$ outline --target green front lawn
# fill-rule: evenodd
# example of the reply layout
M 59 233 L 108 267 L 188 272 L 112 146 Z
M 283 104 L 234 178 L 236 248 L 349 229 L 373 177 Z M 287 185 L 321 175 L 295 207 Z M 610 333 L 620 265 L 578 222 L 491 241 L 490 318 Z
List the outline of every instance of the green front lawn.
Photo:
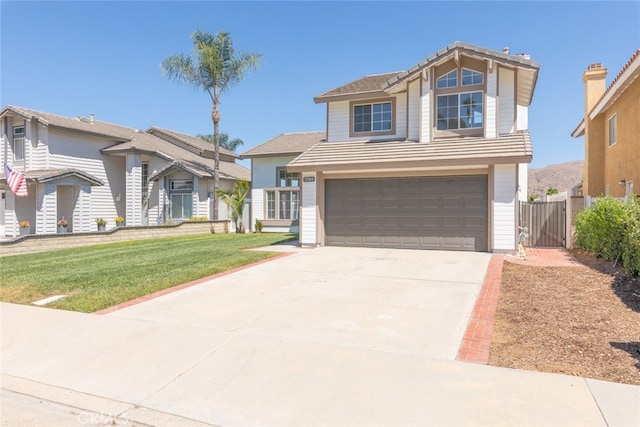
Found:
M 259 247 L 296 238 L 293 234 L 218 234 L 158 239 L 101 245 L 5 257 L 0 258 L 0 301 L 27 304 L 54 295 L 67 295 L 67 297 L 52 303 L 48 307 L 85 312 L 94 312 L 148 294 L 276 255 L 269 252 L 246 251 L 245 249 Z

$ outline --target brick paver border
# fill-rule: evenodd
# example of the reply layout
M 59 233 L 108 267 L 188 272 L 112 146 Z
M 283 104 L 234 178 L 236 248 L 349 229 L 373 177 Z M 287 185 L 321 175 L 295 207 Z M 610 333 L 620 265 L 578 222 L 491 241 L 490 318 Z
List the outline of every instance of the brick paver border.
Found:
M 502 276 L 502 269 L 504 261 L 504 255 L 494 254 L 489 263 L 482 287 L 477 299 L 468 325 L 456 358 L 456 360 L 477 363 L 487 364 L 489 360 L 489 354 Z
M 175 292 L 221 277 L 252 267 L 293 254 L 293 252 L 285 252 L 274 256 L 260 260 L 256 262 L 244 265 L 234 268 L 209 276 L 192 281 L 169 288 L 164 289 L 151 294 L 142 296 L 132 300 L 94 312 L 93 314 L 104 315 L 116 311 L 144 302 Z

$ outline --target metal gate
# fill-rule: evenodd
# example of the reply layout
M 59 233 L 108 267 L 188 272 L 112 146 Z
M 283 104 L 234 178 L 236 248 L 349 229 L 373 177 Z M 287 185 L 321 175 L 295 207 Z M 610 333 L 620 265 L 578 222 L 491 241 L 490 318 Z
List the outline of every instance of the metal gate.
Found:
M 565 247 L 566 229 L 566 201 L 556 201 L 552 202 L 520 202 L 520 227 L 528 227 L 528 237 L 525 241 L 524 246 L 553 247 Z

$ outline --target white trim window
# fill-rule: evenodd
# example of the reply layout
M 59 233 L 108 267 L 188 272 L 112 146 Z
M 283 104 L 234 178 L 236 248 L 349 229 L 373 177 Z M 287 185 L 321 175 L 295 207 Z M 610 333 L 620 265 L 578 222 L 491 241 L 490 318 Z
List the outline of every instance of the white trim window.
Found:
M 616 143 L 617 141 L 617 114 L 613 114 L 609 119 L 608 122 L 608 146 L 610 147 Z
M 441 89 L 455 87 L 457 86 L 458 75 L 458 71 L 459 70 L 455 69 L 450 72 L 438 78 L 436 85 L 437 89 Z
M 192 193 L 175 193 L 171 195 L 171 219 L 189 220 L 192 216 L 193 202 L 193 198 Z
M 483 84 L 483 73 L 468 69 L 464 68 L 462 70 L 462 86 L 466 86 L 473 85 Z
M 437 96 L 437 130 L 453 130 L 479 128 L 483 128 L 483 92 L 480 91 Z
M 25 137 L 14 137 L 12 143 L 13 161 L 25 161 Z
M 353 117 L 353 133 L 364 132 L 373 132 L 392 131 L 392 102 L 382 102 L 380 103 L 376 103 L 356 105 L 354 106 Z
M 300 195 L 299 190 L 265 190 L 265 218 L 268 220 L 286 220 L 297 221 L 299 218 L 299 211 Z

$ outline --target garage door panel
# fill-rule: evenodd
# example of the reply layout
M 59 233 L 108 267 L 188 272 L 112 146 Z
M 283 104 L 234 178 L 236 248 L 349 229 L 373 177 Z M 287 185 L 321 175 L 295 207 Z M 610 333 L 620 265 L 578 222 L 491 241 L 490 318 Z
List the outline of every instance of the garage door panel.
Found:
M 325 226 L 328 245 L 390 247 L 482 251 L 487 251 L 488 219 L 488 202 L 487 175 L 481 176 L 335 180 L 325 180 Z

